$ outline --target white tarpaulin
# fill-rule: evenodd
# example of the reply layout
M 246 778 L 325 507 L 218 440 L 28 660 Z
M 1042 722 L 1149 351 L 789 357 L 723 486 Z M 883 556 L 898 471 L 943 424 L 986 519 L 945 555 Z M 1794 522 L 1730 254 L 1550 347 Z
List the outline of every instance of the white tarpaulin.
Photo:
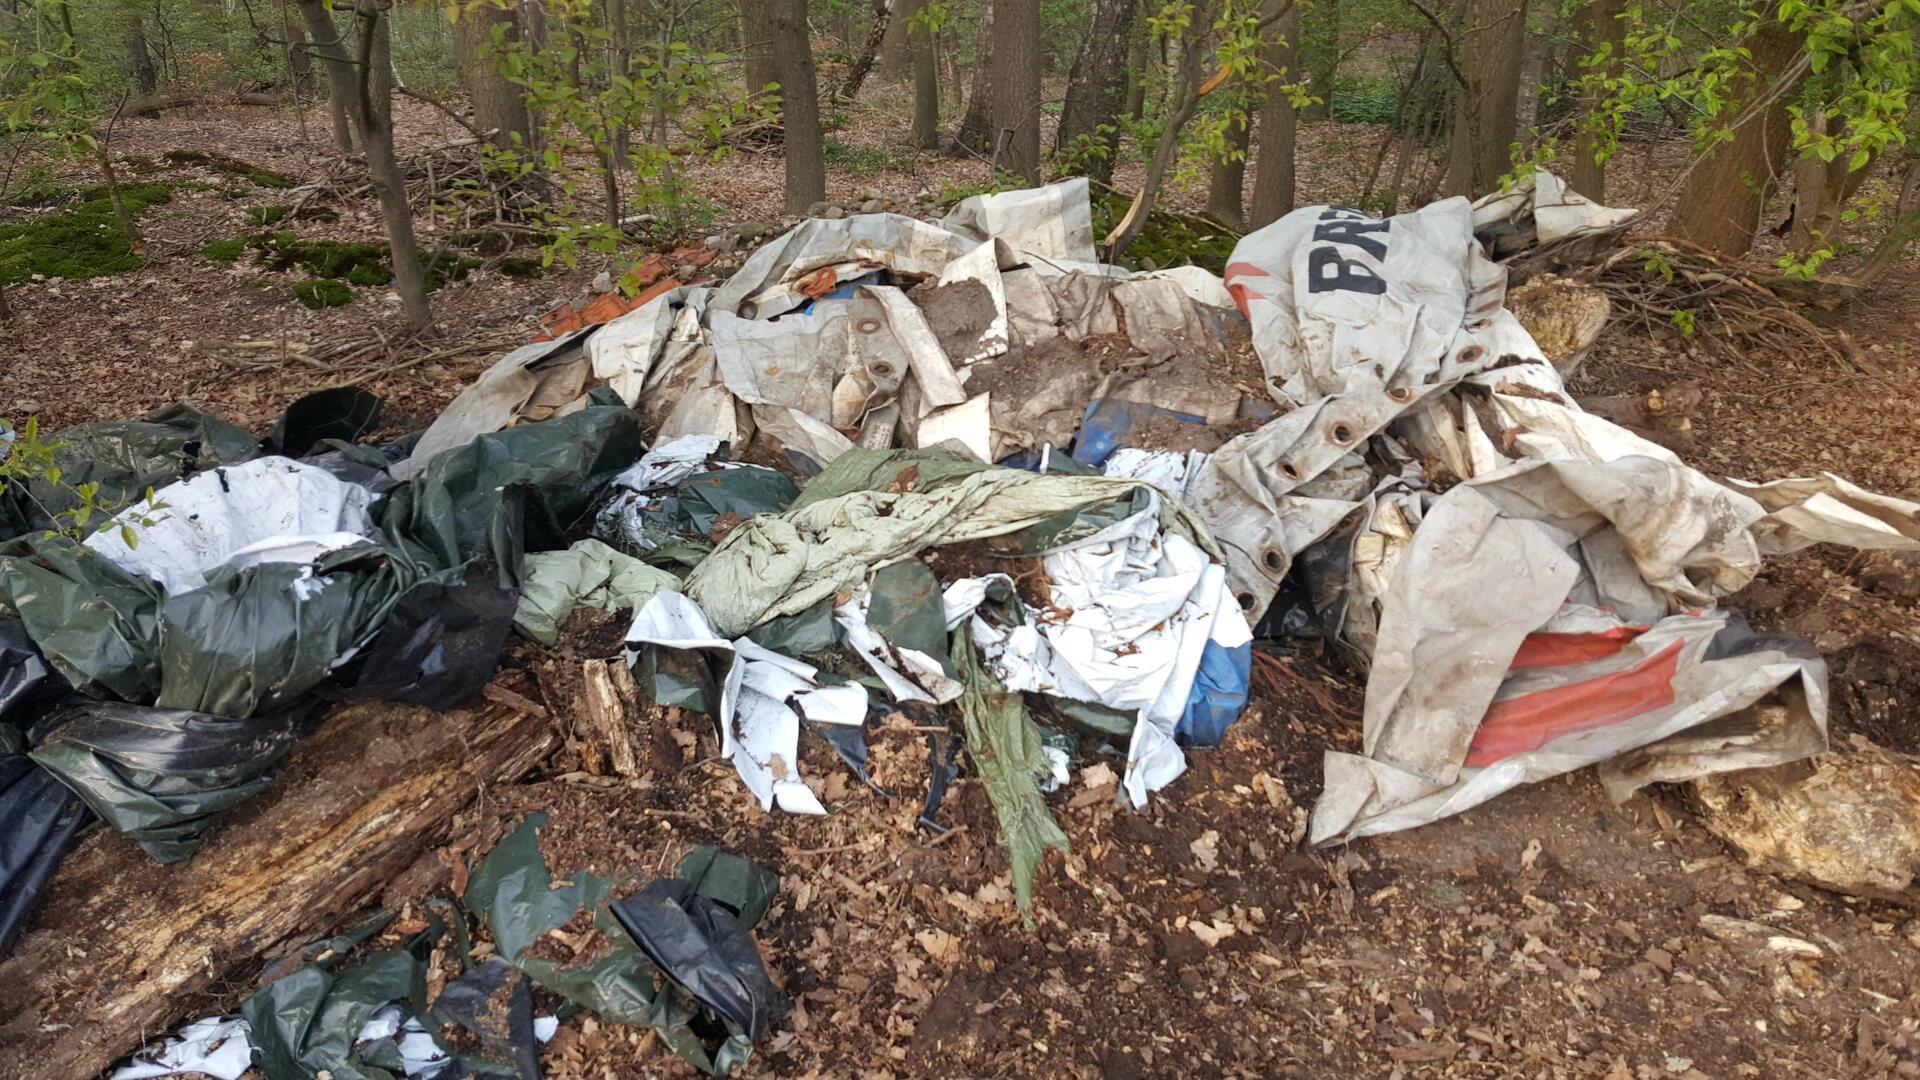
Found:
M 652 645 L 671 649 L 713 651 L 730 656 L 716 717 L 721 754 L 733 762 L 740 777 L 766 811 L 778 807 L 792 813 L 824 814 L 826 810 L 798 774 L 798 744 L 801 717 L 814 722 L 857 726 L 865 720 L 868 691 L 858 684 L 822 686 L 813 666 L 763 648 L 744 636 L 730 641 L 717 635 L 698 605 L 681 593 L 666 591 L 656 594 L 636 615 L 627 636 L 630 663 L 638 645 Z
M 1763 556 L 1822 542 L 1920 549 L 1920 506 L 1862 491 L 1833 476 L 1760 485 L 1709 479 L 1666 450 L 1580 409 L 1528 331 L 1502 306 L 1506 271 L 1488 258 L 1474 230 L 1527 228 L 1544 244 L 1611 229 L 1633 215 L 1582 200 L 1547 175 L 1473 205 L 1458 197 L 1382 221 L 1328 206 L 1300 209 L 1238 244 L 1225 278 L 1246 315 L 1276 398 L 1294 410 L 1169 474 L 1221 543 L 1236 596 L 1262 610 L 1296 559 L 1333 578 L 1330 629 L 1369 669 L 1361 755 L 1328 753 L 1326 789 L 1313 815 L 1312 838 L 1322 842 L 1405 828 L 1461 811 L 1513 786 L 1596 763 L 1620 797 L 1642 783 L 1797 759 L 1825 744 L 1825 667 L 1801 641 L 1756 635 L 1714 604 L 1753 580 Z M 1461 481 L 1439 496 L 1427 490 L 1419 462 L 1435 464 Z
M 266 457 L 205 472 L 170 485 L 115 516 L 108 526 L 88 537 L 84 545 L 121 568 L 155 580 L 170 594 L 204 586 L 208 574 L 218 569 L 276 562 L 308 563 L 327 552 L 365 542 L 374 528 L 367 508 L 375 497 L 369 489 L 341 480 L 323 469 L 280 457 Z M 133 532 L 136 543 L 129 546 L 124 531 Z

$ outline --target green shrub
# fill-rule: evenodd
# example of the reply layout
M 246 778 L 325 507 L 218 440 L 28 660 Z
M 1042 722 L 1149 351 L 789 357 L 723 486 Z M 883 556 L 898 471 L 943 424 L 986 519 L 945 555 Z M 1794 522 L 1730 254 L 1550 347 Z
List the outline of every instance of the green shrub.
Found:
M 1393 123 L 1399 101 L 1400 87 L 1396 80 L 1384 78 L 1359 78 L 1337 77 L 1328 104 L 1330 118 L 1338 122 L 1387 125 Z
M 294 286 L 295 297 L 307 308 L 316 310 L 346 305 L 352 302 L 353 296 L 351 289 L 341 281 L 323 278 L 301 282 Z

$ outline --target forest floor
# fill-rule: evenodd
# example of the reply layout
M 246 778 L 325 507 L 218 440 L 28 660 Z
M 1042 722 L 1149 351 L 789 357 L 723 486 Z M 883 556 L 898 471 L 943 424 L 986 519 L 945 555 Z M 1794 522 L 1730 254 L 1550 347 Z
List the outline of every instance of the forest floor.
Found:
M 756 1051 L 747 1075 L 807 1077 L 1055 1076 L 1168 1077 L 1858 1077 L 1920 1075 L 1920 921 L 1905 907 L 1850 899 L 1752 872 L 1697 823 L 1678 789 L 1656 789 L 1614 806 L 1586 773 L 1536 785 L 1425 828 L 1319 852 L 1300 845 L 1325 749 L 1358 747 L 1360 684 L 1305 652 L 1282 651 L 1285 677 L 1256 680 L 1255 702 L 1219 751 L 1194 753 L 1191 770 L 1138 814 L 1117 810 L 1110 787 L 1076 785 L 1052 800 L 1073 852 L 1044 865 L 1030 927 L 1016 916 L 985 790 L 963 778 L 942 811 L 954 832 L 935 840 L 914 827 L 927 772 L 925 743 L 911 729 L 883 729 L 873 741 L 875 779 L 904 795 L 891 801 L 855 784 L 829 793 L 827 818 L 764 815 L 728 771 L 708 763 L 626 786 L 582 778 L 564 755 L 531 781 L 493 789 L 458 822 L 452 842 L 469 855 L 529 810 L 552 815 L 544 846 L 556 870 L 658 871 L 703 841 L 753 857 L 781 874 L 781 897 L 757 934 L 770 971 L 799 1006 Z M 398 306 L 385 288 L 360 288 L 352 305 L 314 312 L 295 303 L 287 274 L 204 258 L 203 244 L 259 231 L 246 214 L 278 192 L 194 190 L 147 211 L 145 265 L 117 276 L 10 287 L 15 319 L 0 331 L 0 416 L 39 415 L 43 428 L 134 416 L 182 399 L 260 429 L 296 396 L 337 376 L 312 365 L 261 362 L 291 347 L 392 332 Z M 1678 336 L 1616 324 L 1582 370 L 1582 395 L 1699 389 L 1686 457 L 1704 470 L 1758 480 L 1830 469 L 1886 494 L 1920 499 L 1920 416 L 1913 408 L 1920 321 L 1920 267 L 1906 265 L 1835 320 L 1891 374 L 1871 379 L 1812 355 L 1752 353 L 1720 360 Z M 1818 549 L 1775 561 L 1731 606 L 1813 638 L 1832 665 L 1834 742 L 1865 736 L 1901 751 L 1920 751 L 1920 605 L 1880 589 L 1851 554 Z M 486 267 L 436 293 L 437 339 L 394 349 L 444 355 L 367 383 L 387 399 L 389 430 L 417 429 L 553 306 L 588 296 L 598 264 L 518 279 Z M 320 174 L 332 155 L 281 113 L 251 107 L 123 123 L 117 152 L 155 161 L 171 150 L 215 150 L 301 179 Z M 836 200 L 878 191 L 901 199 L 983 179 L 984 165 L 903 149 L 904 119 L 873 110 L 848 119 L 828 187 Z M 574 1017 L 542 1054 L 546 1075 L 565 1078 L 692 1075 L 650 1032 Z M 1350 199 L 1364 181 L 1379 129 L 1325 124 L 1302 130 L 1301 201 Z M 692 170 L 720 225 L 779 217 L 779 158 L 741 155 Z M 1790 977 L 1701 929 L 1708 914 L 1754 920 L 1821 945 L 1829 958 Z M 1677 149 L 1639 146 L 1623 157 L 1609 202 L 1650 202 Z M 382 240 L 375 204 L 364 196 L 333 204 L 338 221 L 274 225 L 316 237 Z M 463 134 L 435 111 L 403 108 L 401 142 L 419 146 Z M 516 650 L 500 679 L 528 693 L 537 654 Z M 695 732 L 694 762 L 711 757 L 712 731 Z M 430 247 L 451 228 L 425 223 Z

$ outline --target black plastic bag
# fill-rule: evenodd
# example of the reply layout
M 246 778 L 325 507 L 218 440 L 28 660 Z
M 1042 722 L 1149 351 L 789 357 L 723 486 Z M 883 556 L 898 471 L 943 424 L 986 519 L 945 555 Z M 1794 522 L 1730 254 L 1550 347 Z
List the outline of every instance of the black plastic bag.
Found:
M 326 439 L 353 444 L 377 428 L 382 404 L 379 396 L 354 387 L 335 387 L 309 393 L 289 405 L 266 438 L 261 441 L 264 452 L 294 458 L 304 458 Z
M 43 887 L 92 818 L 79 798 L 46 770 L 18 753 L 0 754 L 0 956 L 5 954 L 24 926 Z

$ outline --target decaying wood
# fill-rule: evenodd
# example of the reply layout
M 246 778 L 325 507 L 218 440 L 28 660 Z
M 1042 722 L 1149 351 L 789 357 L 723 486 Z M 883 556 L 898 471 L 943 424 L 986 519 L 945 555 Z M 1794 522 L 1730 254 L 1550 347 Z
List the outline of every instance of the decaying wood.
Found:
M 634 721 L 642 716 L 639 691 L 629 669 L 621 662 L 595 659 L 584 662 L 582 676 L 581 713 L 587 718 L 606 753 L 606 764 L 615 774 L 625 777 L 638 777 L 644 770 L 636 744 L 645 746 L 648 734 L 642 729 L 635 738 Z
M 237 813 L 190 862 L 170 867 L 154 863 L 131 843 L 105 830 L 92 835 L 66 860 L 42 897 L 41 914 L 0 970 L 0 1076 L 93 1077 L 118 1057 L 209 1007 L 213 995 L 251 981 L 276 949 L 329 930 L 441 838 L 445 825 L 484 784 L 522 776 L 558 743 L 547 719 L 498 704 L 442 713 L 388 704 L 340 709 L 297 749 L 275 787 Z

